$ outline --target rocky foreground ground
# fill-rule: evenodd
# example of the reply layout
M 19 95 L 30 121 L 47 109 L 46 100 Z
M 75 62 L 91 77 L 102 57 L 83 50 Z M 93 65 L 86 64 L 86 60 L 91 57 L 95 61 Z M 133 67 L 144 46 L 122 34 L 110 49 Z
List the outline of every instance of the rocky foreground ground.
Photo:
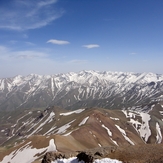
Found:
M 124 162 L 125 163 L 163 163 L 163 145 L 161 144 L 151 144 L 149 145 L 141 145 L 124 147 L 120 147 L 115 150 L 115 152 L 110 153 L 108 156 L 111 158 L 115 158 Z
M 153 144 L 151 145 L 147 145 L 125 146 L 117 147 L 113 146 L 109 147 L 102 147 L 94 149 L 83 151 L 79 151 L 68 153 L 70 152 L 63 152 L 65 153 L 59 152 L 47 152 L 43 159 L 41 163 L 51 163 L 51 161 L 56 159 L 59 158 L 66 158 L 76 156 L 81 159 L 85 160 L 85 162 L 89 162 L 90 163 L 95 159 L 106 158 L 106 157 L 119 160 L 123 162 L 124 163 L 163 163 L 163 144 Z M 34 163 L 39 163 L 39 161 L 35 161 Z

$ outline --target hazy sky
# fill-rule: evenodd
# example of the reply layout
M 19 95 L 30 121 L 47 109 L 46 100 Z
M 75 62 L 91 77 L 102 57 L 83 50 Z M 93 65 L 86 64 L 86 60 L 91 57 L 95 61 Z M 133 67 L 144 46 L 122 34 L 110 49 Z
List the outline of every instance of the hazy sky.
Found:
M 163 73 L 163 0 L 6 0 L 0 0 L 0 77 L 11 77 L 17 75 L 27 75 L 32 73 L 43 74 L 49 74 L 64 73 L 72 71 L 77 72 L 81 70 L 115 71 L 134 72 L 146 72 Z

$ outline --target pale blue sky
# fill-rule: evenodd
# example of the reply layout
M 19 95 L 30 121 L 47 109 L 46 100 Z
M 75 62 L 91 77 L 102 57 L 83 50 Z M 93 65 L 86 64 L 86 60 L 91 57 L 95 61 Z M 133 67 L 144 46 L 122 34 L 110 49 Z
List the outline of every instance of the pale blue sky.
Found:
M 163 0 L 34 0 L 36 1 L 30 0 L 0 0 L 0 77 L 11 77 L 17 75 L 27 75 L 31 73 L 44 74 L 49 74 L 64 73 L 72 71 L 77 72 L 81 70 L 115 71 L 140 72 L 151 72 L 163 74 Z

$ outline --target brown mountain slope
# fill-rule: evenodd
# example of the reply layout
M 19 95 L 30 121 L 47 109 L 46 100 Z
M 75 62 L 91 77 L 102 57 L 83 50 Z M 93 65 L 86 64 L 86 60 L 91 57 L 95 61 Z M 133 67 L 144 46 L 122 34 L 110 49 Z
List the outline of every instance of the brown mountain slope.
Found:
M 11 134 L 3 144 L 1 150 L 0 159 L 3 163 L 7 160 L 12 162 L 22 157 L 26 152 L 29 153 L 29 157 L 31 162 L 35 160 L 40 159 L 47 151 L 56 150 L 62 152 L 72 152 L 91 149 L 103 147 L 107 147 L 112 146 L 116 147 L 118 155 L 110 155 L 110 157 L 116 157 L 120 156 L 122 147 L 129 147 L 134 150 L 137 150 L 137 145 L 151 144 L 156 143 L 162 143 L 163 120 L 162 109 L 163 111 L 162 104 L 158 104 L 148 113 L 142 113 L 134 111 L 108 110 L 96 108 L 86 108 L 68 112 L 61 112 L 53 107 L 47 109 L 42 112 L 34 111 L 26 114 L 18 118 L 14 126 L 9 129 Z M 7 133 L 4 130 L 3 134 Z

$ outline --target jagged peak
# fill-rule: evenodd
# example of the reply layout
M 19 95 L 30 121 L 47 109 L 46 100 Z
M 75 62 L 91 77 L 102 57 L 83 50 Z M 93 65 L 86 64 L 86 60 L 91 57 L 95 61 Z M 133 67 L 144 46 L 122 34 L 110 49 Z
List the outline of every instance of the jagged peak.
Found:
M 47 78 L 54 77 L 63 76 L 61 77 L 70 76 L 76 76 L 85 75 L 87 74 L 95 76 L 99 75 L 104 76 L 110 75 L 117 76 L 123 75 L 128 76 L 128 75 L 133 76 L 142 76 L 147 78 L 154 77 L 160 79 L 158 80 L 163 80 L 163 76 L 162 74 L 158 74 L 150 72 L 146 73 L 148 72 L 140 73 L 130 72 L 114 71 L 105 71 L 89 70 L 81 70 L 83 71 L 75 72 L 62 73 L 49 75 L 48 74 L 46 75 L 41 75 L 33 73 L 30 74 L 26 76 L 21 75 L 17 75 L 14 77 L 12 78 L 16 78 L 33 77 L 38 77 L 43 78 L 41 77 Z

